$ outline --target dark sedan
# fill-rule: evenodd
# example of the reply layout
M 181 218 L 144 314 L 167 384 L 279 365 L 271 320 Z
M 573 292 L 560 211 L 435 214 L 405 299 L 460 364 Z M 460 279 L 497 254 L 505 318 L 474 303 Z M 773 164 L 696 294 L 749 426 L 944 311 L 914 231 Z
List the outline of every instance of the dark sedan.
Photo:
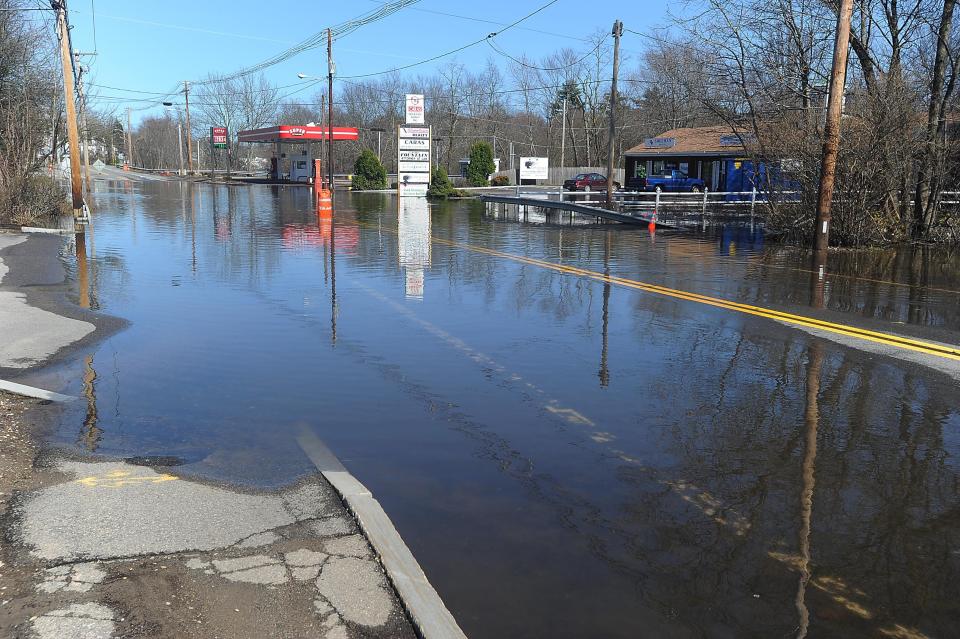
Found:
M 607 185 L 607 177 L 598 173 L 583 173 L 566 180 L 563 183 L 563 189 L 571 191 L 582 191 L 587 192 L 605 190 Z M 618 190 L 622 187 L 619 183 L 614 182 L 614 188 Z

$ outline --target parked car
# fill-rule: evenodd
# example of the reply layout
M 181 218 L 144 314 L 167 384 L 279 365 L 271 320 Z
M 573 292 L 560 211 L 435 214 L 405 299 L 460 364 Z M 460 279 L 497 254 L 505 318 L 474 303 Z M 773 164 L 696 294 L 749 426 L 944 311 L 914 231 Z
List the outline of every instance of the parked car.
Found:
M 682 191 L 697 192 L 701 192 L 705 189 L 705 184 L 703 180 L 699 178 L 692 178 L 678 170 L 672 170 L 660 175 L 649 176 L 645 180 L 644 191 L 671 191 L 678 192 Z
M 636 176 L 627 178 L 626 183 L 626 191 L 644 191 L 646 188 L 646 176 Z
M 563 183 L 563 189 L 571 191 L 582 191 L 587 192 L 594 191 L 605 190 L 607 185 L 607 177 L 598 173 L 583 173 L 566 180 Z M 618 182 L 614 182 L 614 188 L 618 190 L 622 187 Z

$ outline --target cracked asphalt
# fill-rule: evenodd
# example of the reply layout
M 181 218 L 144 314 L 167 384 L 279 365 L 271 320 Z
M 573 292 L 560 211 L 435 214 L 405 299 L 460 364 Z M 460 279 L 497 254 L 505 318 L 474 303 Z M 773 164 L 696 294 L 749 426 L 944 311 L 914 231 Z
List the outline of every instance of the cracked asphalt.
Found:
M 57 459 L 46 464 L 44 485 L 19 494 L 7 515 L 4 559 L 32 576 L 4 592 L 0 615 L 0 635 L 14 637 L 107 639 L 113 637 L 319 637 L 338 639 L 354 637 L 416 637 L 370 546 L 332 488 L 318 476 L 281 491 L 258 493 L 242 492 L 187 479 L 171 472 L 127 463 Z

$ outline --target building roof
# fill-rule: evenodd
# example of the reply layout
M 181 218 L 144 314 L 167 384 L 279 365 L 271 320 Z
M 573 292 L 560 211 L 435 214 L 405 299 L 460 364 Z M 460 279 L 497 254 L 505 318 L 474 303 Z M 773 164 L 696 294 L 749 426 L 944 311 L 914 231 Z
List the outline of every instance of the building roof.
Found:
M 667 131 L 654 138 L 649 138 L 624 153 L 629 156 L 654 158 L 659 157 L 702 155 L 739 156 L 747 152 L 740 137 L 748 141 L 753 136 L 743 131 L 738 132 L 725 125 L 692 128 L 679 128 Z

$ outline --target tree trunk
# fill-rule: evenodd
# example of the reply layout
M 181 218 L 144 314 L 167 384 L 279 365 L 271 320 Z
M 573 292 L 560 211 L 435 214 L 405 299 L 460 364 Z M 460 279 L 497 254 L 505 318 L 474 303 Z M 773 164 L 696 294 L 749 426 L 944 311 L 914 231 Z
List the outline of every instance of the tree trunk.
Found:
M 937 48 L 931 82 L 926 136 L 924 141 L 915 194 L 911 235 L 915 240 L 923 237 L 929 230 L 935 218 L 937 203 L 933 186 L 938 165 L 937 159 L 941 149 L 939 132 L 941 128 L 945 95 L 944 81 L 950 56 L 949 43 L 956 0 L 945 0 L 937 40 Z

